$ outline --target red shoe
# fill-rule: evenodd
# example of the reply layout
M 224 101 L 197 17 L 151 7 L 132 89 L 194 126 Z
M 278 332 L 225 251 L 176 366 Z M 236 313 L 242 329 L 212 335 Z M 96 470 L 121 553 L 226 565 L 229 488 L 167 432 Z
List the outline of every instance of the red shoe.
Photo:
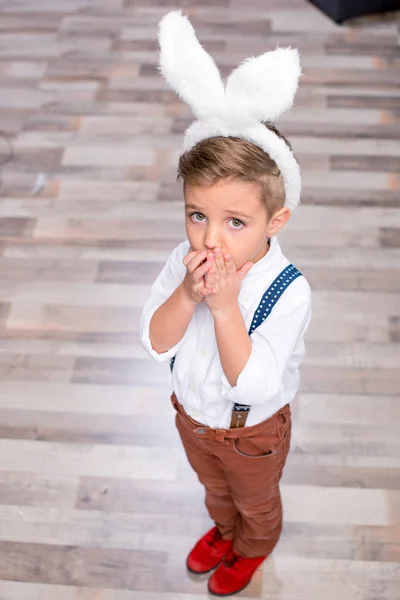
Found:
M 258 567 L 266 558 L 266 556 L 251 558 L 247 558 L 239 555 L 231 550 L 225 557 L 220 565 L 210 578 L 208 584 L 209 592 L 215 595 L 222 596 L 228 596 L 240 592 L 249 584 L 254 573 Z
M 233 544 L 233 540 L 223 540 L 221 535 L 217 527 L 214 527 L 204 535 L 196 544 L 188 556 L 187 561 L 187 568 L 192 572 L 198 574 L 203 574 L 209 572 L 219 564 L 222 559 L 231 549 Z

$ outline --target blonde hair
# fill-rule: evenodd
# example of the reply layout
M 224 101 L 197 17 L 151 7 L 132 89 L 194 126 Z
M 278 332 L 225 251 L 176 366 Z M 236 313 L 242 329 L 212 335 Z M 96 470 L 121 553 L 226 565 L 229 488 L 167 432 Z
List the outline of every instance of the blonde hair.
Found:
M 197 186 L 212 185 L 222 180 L 237 180 L 248 183 L 260 184 L 261 200 L 265 207 L 269 218 L 278 210 L 284 206 L 285 200 L 285 193 L 284 184 L 280 169 L 265 151 L 251 142 L 240 138 L 216 136 L 202 140 L 189 150 L 182 154 L 179 160 L 177 179 L 186 184 Z M 291 145 L 277 129 L 271 123 L 264 123 L 266 127 L 284 140 L 291 150 Z

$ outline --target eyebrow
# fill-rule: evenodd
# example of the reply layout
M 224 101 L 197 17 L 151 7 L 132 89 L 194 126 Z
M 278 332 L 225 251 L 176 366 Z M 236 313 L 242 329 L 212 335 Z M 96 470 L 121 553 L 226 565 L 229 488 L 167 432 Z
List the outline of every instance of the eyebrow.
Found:
M 230 210 L 225 210 L 224 213 L 234 215 L 239 217 L 243 217 L 246 219 L 254 219 L 254 217 L 250 215 L 236 211 Z M 185 204 L 185 208 L 187 209 L 191 209 L 196 210 L 202 213 L 202 209 L 193 204 Z

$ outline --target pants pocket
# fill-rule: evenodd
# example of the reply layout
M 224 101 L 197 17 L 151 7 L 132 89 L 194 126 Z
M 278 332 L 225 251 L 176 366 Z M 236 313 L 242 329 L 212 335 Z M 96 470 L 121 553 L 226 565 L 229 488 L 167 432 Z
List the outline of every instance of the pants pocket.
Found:
M 252 438 L 241 437 L 233 440 L 233 447 L 236 453 L 244 457 L 251 459 L 258 459 L 272 457 L 276 455 L 277 451 L 272 441 L 268 437 L 259 436 Z

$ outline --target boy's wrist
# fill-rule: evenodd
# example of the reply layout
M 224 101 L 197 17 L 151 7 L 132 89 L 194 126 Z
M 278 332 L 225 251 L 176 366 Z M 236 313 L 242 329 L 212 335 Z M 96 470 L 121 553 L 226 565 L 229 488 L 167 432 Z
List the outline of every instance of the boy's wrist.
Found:
M 179 287 L 178 289 L 180 293 L 180 298 L 183 304 L 189 309 L 195 309 L 198 303 L 192 298 L 190 293 L 186 286 L 185 286 L 184 282 L 182 282 Z
M 223 323 L 228 321 L 235 317 L 240 311 L 239 304 L 235 303 L 221 308 L 211 310 L 214 320 L 215 321 Z

